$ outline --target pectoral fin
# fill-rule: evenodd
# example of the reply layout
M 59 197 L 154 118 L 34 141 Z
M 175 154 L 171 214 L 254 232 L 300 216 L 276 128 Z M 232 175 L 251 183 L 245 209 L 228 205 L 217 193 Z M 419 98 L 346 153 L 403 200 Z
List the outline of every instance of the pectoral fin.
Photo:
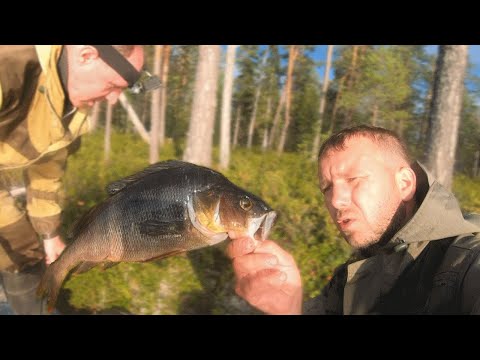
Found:
M 147 220 L 139 224 L 139 229 L 141 234 L 152 236 L 171 235 L 175 235 L 182 234 L 185 230 L 185 223 L 182 221 L 165 222 L 152 219 L 153 220 Z

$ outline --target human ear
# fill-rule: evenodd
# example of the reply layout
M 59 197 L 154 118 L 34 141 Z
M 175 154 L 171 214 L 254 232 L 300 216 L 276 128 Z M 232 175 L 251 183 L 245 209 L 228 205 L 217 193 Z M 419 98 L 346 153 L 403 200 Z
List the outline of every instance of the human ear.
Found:
M 79 55 L 80 63 L 84 64 L 88 64 L 97 59 L 99 56 L 97 49 L 89 45 L 81 45 L 81 46 L 79 50 Z
M 412 200 L 416 192 L 416 176 L 414 171 L 409 167 L 402 167 L 396 172 L 395 177 L 396 183 L 403 201 L 406 202 Z

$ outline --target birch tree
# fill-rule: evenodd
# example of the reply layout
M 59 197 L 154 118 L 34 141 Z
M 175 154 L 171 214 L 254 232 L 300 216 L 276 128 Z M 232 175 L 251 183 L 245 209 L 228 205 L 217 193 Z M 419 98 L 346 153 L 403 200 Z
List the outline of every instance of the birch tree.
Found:
M 159 158 L 158 150 L 159 146 L 159 141 L 160 115 L 161 89 L 154 89 L 151 94 L 151 117 L 150 140 L 150 151 L 149 160 L 150 164 L 156 163 Z M 161 76 L 162 59 L 163 51 L 163 45 L 155 45 L 154 52 L 154 58 L 153 73 L 158 76 Z
M 104 147 L 104 160 L 107 164 L 108 163 L 110 159 L 111 145 L 111 129 L 112 119 L 113 105 L 107 103 L 106 115 L 105 126 Z
M 455 157 L 462 104 L 462 99 L 464 88 L 464 79 L 467 67 L 468 53 L 468 45 L 442 45 L 439 48 L 434 85 L 431 112 L 429 120 L 429 126 L 427 146 L 427 166 L 437 180 L 448 189 L 451 189 Z
M 285 121 L 282 130 L 279 143 L 277 148 L 277 152 L 281 153 L 284 149 L 286 141 L 287 133 L 289 127 L 290 121 L 291 94 L 292 90 L 293 75 L 293 71 L 296 59 L 299 53 L 299 45 L 290 45 L 289 58 L 287 74 L 285 98 Z
M 196 73 L 194 97 L 189 128 L 187 136 L 187 141 L 183 159 L 187 161 L 206 166 L 211 166 L 212 156 L 212 148 L 214 124 L 216 105 L 216 96 L 220 55 L 220 45 L 199 45 L 199 58 Z
M 161 99 L 160 103 L 159 116 L 159 143 L 160 147 L 164 145 L 165 141 L 166 119 L 166 112 L 168 83 L 169 67 L 170 63 L 171 45 L 164 45 L 163 54 L 161 64 L 161 73 L 160 77 L 162 85 L 160 89 Z
M 234 77 L 235 57 L 235 53 L 238 45 L 227 45 L 226 59 L 225 72 L 223 92 L 220 131 L 220 167 L 224 169 L 228 168 L 230 160 L 231 126 L 231 114 L 232 94 Z
M 327 58 L 323 82 L 322 91 L 320 102 L 319 115 L 317 124 L 315 128 L 315 136 L 312 149 L 312 160 L 315 160 L 317 156 L 319 150 L 320 144 L 321 131 L 322 127 L 325 108 L 327 91 L 328 91 L 329 81 L 329 75 L 331 66 L 331 62 L 333 50 L 333 45 L 328 45 L 327 52 Z

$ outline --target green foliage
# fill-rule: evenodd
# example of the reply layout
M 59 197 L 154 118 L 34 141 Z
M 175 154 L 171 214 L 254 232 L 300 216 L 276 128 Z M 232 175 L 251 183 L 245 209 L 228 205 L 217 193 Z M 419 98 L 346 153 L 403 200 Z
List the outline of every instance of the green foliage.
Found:
M 459 140 L 456 155 L 456 169 L 467 175 L 473 176 L 473 170 L 475 158 L 475 152 L 480 151 L 480 118 L 478 108 L 474 102 L 475 100 L 471 94 L 465 92 L 461 118 L 461 123 L 459 129 Z
M 460 174 L 454 177 L 453 187 L 453 191 L 460 203 L 462 208 L 465 212 L 472 212 L 480 214 L 480 177 L 474 178 L 470 178 L 463 174 Z
M 364 56 L 360 58 L 358 81 L 354 83 L 351 89 L 346 90 L 340 101 L 339 106 L 365 114 L 370 121 L 375 108 L 378 109 L 376 124 L 380 126 L 385 126 L 390 127 L 406 120 L 409 114 L 402 107 L 402 106 L 411 93 L 411 70 L 406 66 L 403 55 L 396 47 L 390 46 L 381 46 L 366 51 Z
M 292 92 L 293 96 L 292 103 L 292 110 L 291 127 L 289 133 L 286 150 L 294 150 L 306 153 L 311 151 L 315 130 L 314 128 L 319 115 L 320 91 L 320 84 L 315 66 L 316 65 L 312 58 L 306 52 L 302 52 L 298 59 L 294 71 L 294 80 Z
M 235 80 L 234 85 L 233 103 L 235 109 L 240 108 L 241 117 L 240 118 L 240 122 L 239 143 L 246 143 L 246 139 L 248 135 L 247 130 L 249 125 L 249 121 L 254 107 L 255 94 L 258 84 L 261 63 L 258 45 L 242 45 L 238 48 L 236 66 L 239 72 L 239 73 Z
M 179 157 L 183 151 L 183 148 L 191 114 L 191 107 L 193 99 L 193 91 L 196 66 L 198 58 L 198 45 L 177 45 L 173 47 L 169 73 L 166 118 L 166 136 L 172 138 L 176 147 L 176 152 Z

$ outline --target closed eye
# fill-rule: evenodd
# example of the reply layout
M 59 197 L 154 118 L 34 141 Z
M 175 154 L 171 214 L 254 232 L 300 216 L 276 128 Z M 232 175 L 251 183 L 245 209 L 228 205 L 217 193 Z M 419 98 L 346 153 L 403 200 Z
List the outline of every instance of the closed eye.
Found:
M 322 188 L 321 187 L 321 192 L 324 194 L 331 189 L 331 185 L 328 185 L 326 186 Z
M 359 180 L 367 178 L 367 176 L 355 176 L 357 177 L 352 177 L 347 179 L 347 180 L 349 183 Z

